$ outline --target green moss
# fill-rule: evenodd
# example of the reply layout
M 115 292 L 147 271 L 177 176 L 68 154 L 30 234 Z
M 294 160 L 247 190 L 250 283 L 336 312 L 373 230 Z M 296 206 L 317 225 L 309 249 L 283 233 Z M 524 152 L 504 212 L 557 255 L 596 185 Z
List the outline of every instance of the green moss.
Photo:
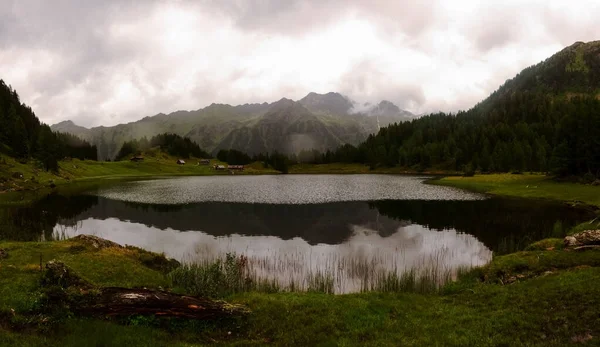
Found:
M 578 233 L 589 230 L 596 230 L 600 229 L 600 219 L 597 218 L 597 219 L 590 221 L 582 223 L 569 230 L 566 234 L 571 235 Z
M 536 251 L 555 250 L 559 250 L 564 248 L 564 243 L 563 239 L 559 238 L 548 238 L 550 239 L 546 239 L 535 242 L 524 249 L 527 251 Z
M 481 269 L 481 273 L 486 282 L 498 282 L 503 283 L 512 278 L 520 275 L 524 278 L 532 277 L 540 275 L 550 271 L 550 272 L 584 266 L 585 267 L 596 267 L 600 266 L 600 251 L 596 250 L 591 250 L 580 252 L 568 250 L 558 250 L 550 251 L 545 250 L 541 251 L 526 251 L 514 253 L 494 258 L 494 261 Z

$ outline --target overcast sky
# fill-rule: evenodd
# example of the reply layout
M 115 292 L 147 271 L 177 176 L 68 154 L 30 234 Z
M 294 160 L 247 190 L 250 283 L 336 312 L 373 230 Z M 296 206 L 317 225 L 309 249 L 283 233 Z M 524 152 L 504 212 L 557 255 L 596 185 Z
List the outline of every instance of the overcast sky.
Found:
M 271 102 L 286 97 L 297 100 L 312 91 L 320 93 L 337 91 L 361 102 L 387 99 L 412 112 L 451 111 L 470 108 L 524 68 L 540 61 L 574 42 L 600 39 L 600 1 L 504 0 L 470 1 L 414 0 L 251 0 L 149 1 L 83 0 L 0 0 L 0 77 L 13 86 L 43 121 L 50 124 L 69 119 L 83 126 L 110 125 L 132 121 L 161 112 L 198 109 L 213 103 Z

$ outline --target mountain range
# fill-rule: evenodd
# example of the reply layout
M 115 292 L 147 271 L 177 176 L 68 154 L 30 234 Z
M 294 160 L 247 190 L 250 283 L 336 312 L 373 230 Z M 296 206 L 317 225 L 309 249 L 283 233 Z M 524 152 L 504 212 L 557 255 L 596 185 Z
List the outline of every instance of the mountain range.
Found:
M 365 140 L 369 135 L 377 132 L 379 128 L 391 124 L 414 119 L 415 115 L 398 107 L 392 103 L 384 100 L 377 104 L 359 104 L 340 94 L 333 92 L 322 94 L 312 92 L 298 101 L 283 98 L 273 103 L 259 103 L 234 106 L 223 104 L 214 104 L 195 111 L 179 111 L 168 114 L 158 114 L 135 122 L 108 127 L 85 128 L 70 121 L 65 121 L 51 126 L 52 130 L 75 135 L 97 146 L 99 159 L 113 159 L 125 141 L 154 136 L 161 133 L 173 133 L 190 138 L 207 151 L 215 153 L 222 149 L 236 149 L 252 155 L 276 151 L 288 154 L 314 149 L 322 151 L 336 148 L 345 143 L 356 145 Z

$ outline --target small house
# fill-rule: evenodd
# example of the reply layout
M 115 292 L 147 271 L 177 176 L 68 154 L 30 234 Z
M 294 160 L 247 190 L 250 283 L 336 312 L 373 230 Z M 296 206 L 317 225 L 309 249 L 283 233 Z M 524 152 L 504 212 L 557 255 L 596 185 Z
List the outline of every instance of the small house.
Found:
M 214 169 L 219 171 L 224 170 L 225 170 L 225 166 L 223 165 L 216 165 L 215 164 Z
M 243 171 L 244 169 L 244 165 L 229 165 L 228 168 L 228 170 L 234 170 Z
M 182 159 L 178 159 L 177 162 L 178 165 L 184 165 L 187 163 Z
M 202 159 L 199 161 L 199 165 L 210 165 L 210 159 Z
M 144 160 L 144 158 L 140 156 L 133 156 L 135 157 L 131 157 L 130 161 L 135 162 L 140 162 Z

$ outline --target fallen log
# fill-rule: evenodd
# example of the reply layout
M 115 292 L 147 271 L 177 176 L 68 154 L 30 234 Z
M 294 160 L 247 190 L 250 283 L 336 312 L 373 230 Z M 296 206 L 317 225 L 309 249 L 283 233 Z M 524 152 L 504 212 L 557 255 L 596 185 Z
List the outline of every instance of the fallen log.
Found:
M 91 295 L 83 302 L 76 306 L 74 310 L 83 315 L 121 316 L 140 315 L 151 315 L 161 317 L 174 317 L 203 320 L 243 315 L 249 312 L 245 307 L 220 301 L 203 298 L 182 295 L 163 291 L 144 289 L 134 289 L 114 287 L 101 288 L 99 294 Z
M 581 246 L 573 248 L 573 250 L 577 251 L 581 251 L 591 249 L 600 249 L 600 245 L 584 245 L 586 246 Z

